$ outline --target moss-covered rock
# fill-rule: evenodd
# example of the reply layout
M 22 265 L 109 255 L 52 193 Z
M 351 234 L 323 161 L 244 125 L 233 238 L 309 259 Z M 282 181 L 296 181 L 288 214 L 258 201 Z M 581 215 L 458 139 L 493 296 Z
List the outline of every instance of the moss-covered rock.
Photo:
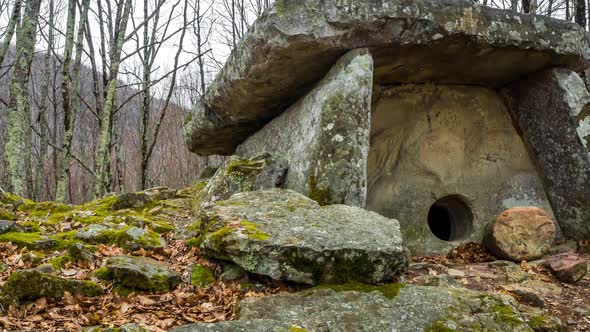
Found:
M 93 296 L 99 296 L 103 291 L 100 285 L 90 281 L 70 280 L 46 274 L 36 270 L 21 270 L 12 273 L 2 288 L 1 294 L 4 304 L 15 304 L 17 305 L 44 297 L 54 300 L 60 300 L 66 291 L 74 295 Z
M 1 203 L 0 204 L 0 220 L 11 221 L 12 221 L 16 220 L 16 216 L 14 212 L 9 208 Z
M 115 225 L 109 226 L 94 224 L 80 230 L 75 233 L 74 238 L 88 243 L 101 244 L 115 244 L 130 250 L 136 250 L 142 248 L 147 250 L 151 250 L 161 248 L 165 246 L 166 242 L 161 235 L 155 232 L 133 226 L 127 226 L 119 227 Z
M 277 187 L 276 178 L 284 175 L 287 169 L 286 163 L 279 159 L 271 157 L 268 153 L 248 159 L 241 158 L 237 156 L 231 156 L 225 161 L 196 197 L 196 210 L 200 212 L 210 207 L 217 201 L 226 199 L 236 193 Z
M 158 292 L 162 292 L 169 291 L 175 288 L 181 281 L 179 276 L 168 268 L 164 263 L 145 257 L 120 256 L 107 259 L 105 267 L 109 272 L 102 275 L 112 280 L 118 285 L 130 289 Z
M 9 242 L 20 247 L 24 247 L 29 249 L 38 250 L 46 250 L 51 249 L 56 247 L 57 241 L 39 233 L 10 232 L 0 235 L 0 242 Z
M 139 209 L 143 208 L 152 203 L 152 198 L 148 194 L 143 192 L 137 193 L 125 193 L 115 197 L 114 201 L 112 202 L 111 207 L 113 210 L 132 209 Z
M 71 259 L 71 261 L 76 262 L 89 262 L 93 261 L 94 258 L 92 250 L 87 246 L 83 244 L 79 243 L 74 244 L 68 248 L 68 254 Z
M 305 284 L 358 282 L 377 283 L 393 281 L 407 266 L 408 262 L 404 250 L 398 222 L 359 208 L 340 205 L 321 207 L 314 201 L 291 190 L 275 189 L 234 194 L 230 199 L 219 202 L 204 214 L 201 224 L 201 236 L 194 242 L 200 242 L 204 253 L 219 259 L 232 261 L 248 272 L 267 276 L 277 280 L 285 280 Z
M 16 223 L 5 219 L 3 220 L 1 214 L 0 217 L 0 235 L 3 234 L 13 231 L 16 229 Z
M 198 265 L 196 265 L 191 268 L 190 278 L 190 282 L 194 287 L 199 288 L 205 288 L 211 286 L 215 282 L 215 278 L 214 274 L 212 270 L 206 267 Z

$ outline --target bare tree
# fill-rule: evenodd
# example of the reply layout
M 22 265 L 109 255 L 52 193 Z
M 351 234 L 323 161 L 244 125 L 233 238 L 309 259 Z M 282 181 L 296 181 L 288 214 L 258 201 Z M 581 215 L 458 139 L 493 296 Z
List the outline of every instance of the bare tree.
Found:
M 6 156 L 8 163 L 8 171 L 11 188 L 17 195 L 22 195 L 26 192 L 30 194 L 33 188 L 31 169 L 31 118 L 28 87 L 30 70 L 34 52 L 41 0 L 28 0 L 26 6 L 25 13 L 17 33 L 16 54 L 13 77 L 10 86 L 10 96 L 8 120 L 8 128 L 6 138 Z

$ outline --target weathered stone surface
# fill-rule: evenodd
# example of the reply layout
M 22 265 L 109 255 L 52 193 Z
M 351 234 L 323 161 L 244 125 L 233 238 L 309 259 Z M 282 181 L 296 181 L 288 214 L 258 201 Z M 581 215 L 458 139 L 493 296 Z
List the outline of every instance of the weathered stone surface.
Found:
M 157 292 L 170 291 L 174 289 L 181 281 L 180 277 L 174 272 L 168 269 L 167 265 L 163 263 L 147 257 L 120 256 L 109 258 L 106 262 L 105 266 L 108 270 L 110 275 L 108 277 L 113 279 L 116 283 L 126 288 Z
M 114 328 L 110 328 L 97 326 L 93 327 L 85 328 L 82 330 L 85 332 L 147 332 L 147 330 L 143 328 L 136 324 L 130 323 L 129 323 L 122 326 Z
M 252 156 L 268 151 L 286 160 L 289 168 L 284 188 L 295 190 L 308 196 L 323 205 L 334 204 L 343 204 L 364 207 L 366 197 L 366 169 L 369 144 L 369 136 L 373 74 L 373 59 L 367 49 L 358 49 L 350 52 L 342 57 L 318 85 L 309 93 L 247 140 L 237 148 L 236 153 L 245 156 Z
M 166 246 L 166 242 L 162 236 L 155 232 L 133 226 L 108 225 L 96 224 L 92 224 L 76 232 L 74 238 L 90 243 L 115 244 L 131 250 L 136 250 L 142 248 L 148 250 L 152 250 L 162 248 Z
M 518 202 L 529 202 L 535 206 L 550 206 L 544 195 L 541 181 L 521 139 L 514 127 L 503 100 L 497 92 L 490 88 L 458 85 L 407 84 L 390 88 L 383 88 L 375 97 L 371 122 L 371 143 L 368 161 L 368 186 L 367 209 L 387 217 L 399 220 L 405 243 L 414 254 L 429 253 L 445 253 L 457 246 L 471 241 L 480 242 L 486 225 L 509 206 Z M 444 204 L 451 218 L 433 218 L 432 225 L 448 226 L 448 242 L 435 236 L 429 226 L 429 216 L 433 204 L 445 198 L 462 203 L 472 215 L 473 219 L 459 217 L 454 205 Z M 508 189 L 508 184 L 512 184 L 517 189 Z
M 548 252 L 555 240 L 556 232 L 555 224 L 551 219 L 546 212 L 536 207 L 517 207 L 505 211 L 488 225 L 484 239 L 484 243 L 491 253 L 500 258 L 509 259 L 517 262 L 533 260 L 539 258 Z
M 273 320 L 256 319 L 252 320 L 228 321 L 216 323 L 207 323 L 191 324 L 179 327 L 172 330 L 169 332 L 303 332 L 306 330 L 297 330 L 299 327 L 282 323 Z
M 102 288 L 95 282 L 66 279 L 46 274 L 36 270 L 20 270 L 12 273 L 3 286 L 0 295 L 0 300 L 5 304 L 14 304 L 18 305 L 28 301 L 33 301 L 37 299 L 45 297 L 54 300 L 60 300 L 66 291 L 73 295 L 96 296 L 102 294 Z
M 513 83 L 506 90 L 511 112 L 532 157 L 536 163 L 542 178 L 555 215 L 565 236 L 576 239 L 590 239 L 590 199 L 590 162 L 589 151 L 583 142 L 588 137 L 580 137 L 579 130 L 584 125 L 579 121 L 588 118 L 588 93 L 581 78 L 573 71 L 565 69 L 550 69 Z
M 262 189 L 269 189 L 278 187 L 282 187 L 284 179 L 288 171 L 287 163 L 283 159 L 273 157 L 266 153 L 244 159 L 237 156 L 232 156 L 226 159 L 206 185 L 198 194 L 197 200 L 198 204 L 196 207 L 199 212 L 211 207 L 216 201 L 228 199 L 232 195 L 239 192 L 244 192 Z
M 294 294 L 282 294 L 260 298 L 244 299 L 239 306 L 239 321 L 222 323 L 218 331 L 230 331 L 232 324 L 238 329 L 248 326 L 257 331 L 285 331 L 282 326 L 294 326 L 300 329 L 285 330 L 287 331 L 456 331 L 533 331 L 528 322 L 532 320 L 541 321 L 539 317 L 518 310 L 512 298 L 504 295 L 478 292 L 462 289 L 415 286 L 398 287 L 399 293 L 382 294 L 367 287 L 366 292 L 350 291 L 317 290 Z M 179 330 L 185 332 L 214 331 L 211 324 L 195 324 L 184 327 Z M 547 322 L 554 322 L 547 316 Z
M 553 274 L 560 280 L 567 283 L 574 283 L 582 279 L 588 273 L 588 264 L 587 260 L 573 253 L 563 253 L 551 257 L 546 261 L 546 265 Z
M 545 307 L 545 298 L 548 296 L 557 296 L 561 293 L 561 289 L 559 286 L 539 280 L 527 280 L 523 282 L 505 285 L 502 286 L 503 289 L 517 296 L 519 300 L 532 306 L 539 307 Z
M 2 234 L 10 232 L 15 230 L 15 225 L 17 224 L 13 221 L 4 220 L 0 220 L 0 234 Z
M 280 0 L 256 22 L 227 61 L 226 65 L 207 91 L 187 128 L 188 144 L 192 151 L 202 154 L 231 154 L 238 144 L 308 91 L 309 87 L 320 79 L 341 55 L 352 49 L 370 47 L 375 58 L 376 69 L 375 82 L 383 85 L 404 83 L 427 82 L 492 85 L 500 85 L 547 67 L 562 66 L 578 69 L 586 65 L 589 57 L 588 38 L 582 28 L 574 24 L 541 16 L 526 15 L 489 8 L 470 0 L 397 0 L 383 1 L 359 0 L 355 1 L 335 0 L 320 1 L 312 0 L 296 1 Z
M 320 281 L 339 283 L 350 281 L 376 283 L 394 280 L 407 267 L 408 259 L 405 255 L 398 222 L 359 208 L 341 205 L 320 207 L 316 202 L 291 190 L 275 189 L 236 194 L 226 201 L 218 202 L 203 219 L 202 226 L 204 230 L 202 248 L 205 254 L 221 259 L 233 261 L 248 272 L 265 275 L 277 280 L 284 280 L 301 283 L 314 284 Z

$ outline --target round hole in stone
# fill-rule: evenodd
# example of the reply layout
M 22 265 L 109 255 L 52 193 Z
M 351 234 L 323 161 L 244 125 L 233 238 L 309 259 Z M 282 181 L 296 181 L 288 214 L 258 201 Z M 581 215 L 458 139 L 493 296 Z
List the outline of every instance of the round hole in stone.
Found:
M 461 240 L 469 236 L 472 230 L 473 214 L 469 206 L 466 202 L 464 198 L 459 195 L 450 195 L 437 200 L 430 208 L 428 215 L 428 224 L 431 231 L 437 238 L 446 241 L 452 241 Z

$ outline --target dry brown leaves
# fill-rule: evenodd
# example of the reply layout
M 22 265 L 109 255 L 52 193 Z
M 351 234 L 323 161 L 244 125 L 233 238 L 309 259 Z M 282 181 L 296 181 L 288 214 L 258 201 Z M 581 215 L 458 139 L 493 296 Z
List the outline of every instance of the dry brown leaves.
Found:
M 136 323 L 153 331 L 165 331 L 173 327 L 196 322 L 216 322 L 235 318 L 235 308 L 238 302 L 245 297 L 260 296 L 277 292 L 280 288 L 269 288 L 261 292 L 242 292 L 238 284 L 219 282 L 206 289 L 196 289 L 188 283 L 188 268 L 195 263 L 205 264 L 219 273 L 221 269 L 216 263 L 208 261 L 202 257 L 198 250 L 184 245 L 184 241 L 168 239 L 169 246 L 165 249 L 157 252 L 137 251 L 131 254 L 146 256 L 168 263 L 173 270 L 183 277 L 184 282 L 172 292 L 160 294 L 134 293 L 124 298 L 112 291 L 112 285 L 103 284 L 105 291 L 104 295 L 94 298 L 81 298 L 66 294 L 60 302 L 50 302 L 43 298 L 19 308 L 11 307 L 5 316 L 0 316 L 0 328 L 12 330 L 76 331 L 85 326 L 118 326 L 128 323 Z M 129 254 L 117 246 L 100 246 L 95 255 L 95 263 L 86 265 L 68 264 L 58 272 L 61 277 L 80 279 L 89 279 L 94 268 L 101 266 L 107 257 Z M 0 275 L 0 283 L 3 283 L 11 272 L 17 269 L 33 268 L 34 264 L 22 259 L 27 255 L 28 251 L 0 243 L 0 257 L 8 269 Z M 56 253 L 50 257 L 45 258 L 42 262 L 60 254 Z
M 456 248 L 450 251 L 447 256 L 448 260 L 454 263 L 459 263 L 463 264 L 468 263 L 476 263 L 491 262 L 497 259 L 489 253 L 484 245 L 480 243 L 470 242 L 466 244 Z

